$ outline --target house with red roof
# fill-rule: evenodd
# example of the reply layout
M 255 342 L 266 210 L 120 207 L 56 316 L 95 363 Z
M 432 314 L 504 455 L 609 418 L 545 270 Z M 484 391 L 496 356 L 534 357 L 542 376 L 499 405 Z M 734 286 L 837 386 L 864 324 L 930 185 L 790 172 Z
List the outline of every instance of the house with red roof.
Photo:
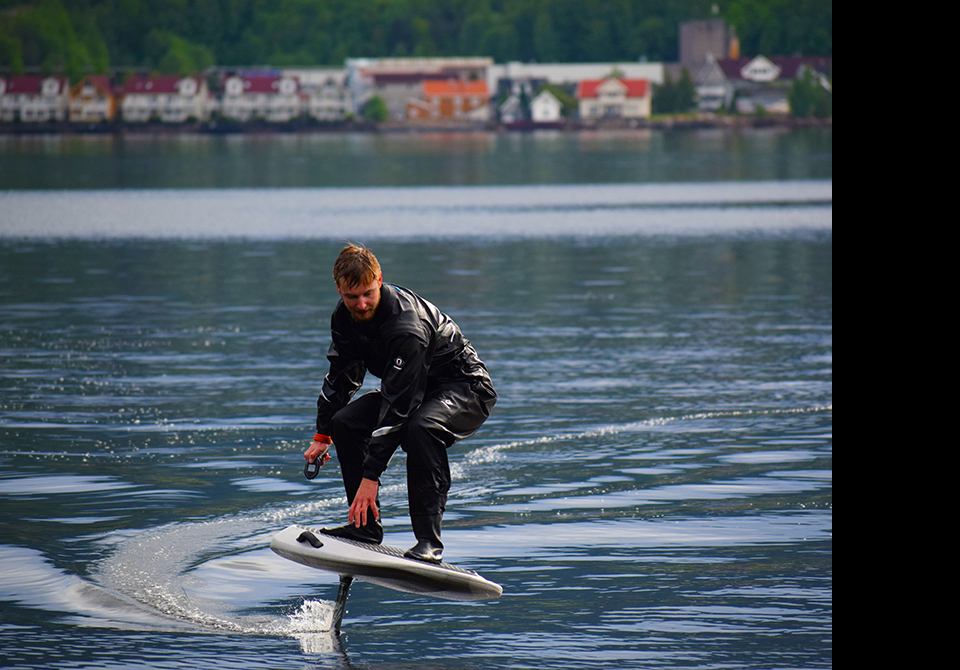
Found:
M 449 79 L 445 80 L 426 80 L 422 82 L 422 98 L 409 100 L 407 104 L 407 119 L 413 121 L 487 121 L 490 117 L 490 96 L 487 84 L 484 80 L 470 80 Z
M 99 75 L 87 75 L 71 88 L 69 94 L 70 99 L 68 117 L 71 122 L 84 122 L 93 123 L 113 120 L 116 113 L 116 98 L 108 77 Z
M 165 123 L 183 123 L 191 120 L 204 121 L 209 119 L 211 102 L 206 81 L 202 77 L 194 76 L 182 77 L 178 75 L 153 75 L 148 77 L 131 75 L 119 90 L 121 114 L 124 121 L 136 123 L 158 120 Z
M 69 81 L 66 77 L 56 76 L 12 76 L 0 78 L 0 122 L 34 122 L 61 121 L 66 119 L 69 100 Z
M 651 89 L 649 81 L 645 79 L 630 79 L 609 77 L 601 80 L 583 80 L 578 85 L 576 93 L 580 118 L 584 120 L 596 120 L 606 118 L 636 119 L 649 117 L 651 113 Z
M 222 115 L 227 118 L 243 122 L 258 120 L 265 120 L 271 122 L 288 122 L 301 116 L 307 101 L 307 95 L 301 92 L 298 79 L 294 77 L 277 74 L 238 74 L 224 79 L 224 85 L 221 106 Z

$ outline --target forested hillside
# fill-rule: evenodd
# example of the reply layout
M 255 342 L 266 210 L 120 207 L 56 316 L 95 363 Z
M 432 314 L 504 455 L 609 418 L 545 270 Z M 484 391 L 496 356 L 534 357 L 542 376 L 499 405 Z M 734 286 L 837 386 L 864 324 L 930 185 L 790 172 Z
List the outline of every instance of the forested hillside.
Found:
M 194 72 L 211 65 L 242 66 L 342 65 L 346 57 L 488 56 L 501 63 L 516 60 L 545 62 L 676 61 L 679 22 L 718 16 L 737 28 L 743 55 L 785 55 L 789 54 L 832 55 L 832 0 L 592 0 L 0 0 L 0 70 L 19 72 L 36 65 L 50 72 L 63 68 L 74 79 L 89 70 L 103 72 L 110 68 L 145 67 L 164 72 Z

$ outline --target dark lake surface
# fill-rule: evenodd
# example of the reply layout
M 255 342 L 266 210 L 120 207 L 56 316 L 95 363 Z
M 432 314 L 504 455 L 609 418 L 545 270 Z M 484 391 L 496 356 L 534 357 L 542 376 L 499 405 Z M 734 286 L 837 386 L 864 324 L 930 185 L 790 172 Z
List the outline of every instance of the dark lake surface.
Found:
M 210 135 L 162 135 L 143 133 L 116 135 L 0 135 L 0 189 L 231 188 L 359 187 L 638 183 L 643 182 L 832 179 L 832 129 L 804 129 L 764 128 L 739 131 L 712 129 L 678 132 L 634 130 L 570 133 L 543 130 L 533 133 L 442 133 Z
M 0 516 L 0 666 L 23 668 L 721 668 L 819 668 L 832 666 L 832 150 L 830 132 L 765 131 L 739 133 L 550 135 L 189 137 L 185 138 L 0 137 Z M 499 601 L 451 603 L 354 582 L 341 639 L 328 632 L 338 577 L 286 561 L 268 550 L 271 535 L 292 523 L 339 524 L 347 512 L 335 459 L 310 483 L 301 472 L 329 341 L 329 315 L 337 299 L 329 269 L 345 239 L 370 245 L 384 266 L 386 280 L 411 287 L 455 318 L 488 365 L 501 398 L 485 428 L 450 451 L 454 480 L 444 526 L 445 559 L 504 585 Z M 384 475 L 383 503 L 388 544 L 411 546 L 402 451 Z

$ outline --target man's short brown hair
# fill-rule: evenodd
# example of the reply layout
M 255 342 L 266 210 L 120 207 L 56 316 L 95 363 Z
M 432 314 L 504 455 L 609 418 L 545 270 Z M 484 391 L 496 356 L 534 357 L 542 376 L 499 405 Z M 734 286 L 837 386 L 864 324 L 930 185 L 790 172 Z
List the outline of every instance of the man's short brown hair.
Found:
M 338 286 L 345 288 L 357 286 L 366 286 L 381 278 L 381 268 L 374 254 L 369 250 L 363 247 L 350 244 L 345 247 L 340 253 L 334 265 L 333 276 Z

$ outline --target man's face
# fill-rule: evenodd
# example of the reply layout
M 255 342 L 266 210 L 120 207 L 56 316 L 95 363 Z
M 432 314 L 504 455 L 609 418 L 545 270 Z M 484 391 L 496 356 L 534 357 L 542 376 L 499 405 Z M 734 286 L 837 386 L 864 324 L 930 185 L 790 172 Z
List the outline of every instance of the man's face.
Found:
M 367 286 L 355 285 L 348 287 L 342 287 L 338 284 L 337 288 L 349 312 L 354 320 L 358 322 L 366 322 L 372 319 L 380 300 L 380 289 L 382 285 L 382 275 Z

